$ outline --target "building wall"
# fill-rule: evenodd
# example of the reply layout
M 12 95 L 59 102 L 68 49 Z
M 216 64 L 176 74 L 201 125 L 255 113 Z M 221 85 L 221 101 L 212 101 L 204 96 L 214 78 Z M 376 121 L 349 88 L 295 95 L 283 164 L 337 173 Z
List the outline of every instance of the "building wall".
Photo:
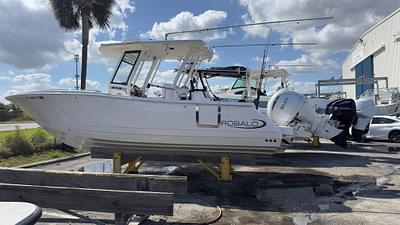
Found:
M 342 67 L 343 78 L 355 78 L 355 66 L 372 54 L 373 56 L 374 77 L 388 77 L 389 83 L 389 87 L 396 87 L 400 88 L 400 8 L 384 19 L 361 36 L 344 61 Z M 355 85 L 349 85 L 342 88 L 346 92 L 348 97 L 354 98 L 356 97 L 355 90 L 356 90 Z M 384 88 L 384 82 L 380 82 L 379 86 Z

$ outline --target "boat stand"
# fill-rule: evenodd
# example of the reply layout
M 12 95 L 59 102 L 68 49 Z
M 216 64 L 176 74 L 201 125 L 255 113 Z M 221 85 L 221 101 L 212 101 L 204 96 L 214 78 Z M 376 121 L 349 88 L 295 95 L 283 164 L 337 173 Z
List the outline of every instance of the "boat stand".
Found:
M 226 155 L 224 155 L 220 157 L 220 167 L 214 166 L 212 167 L 208 165 L 208 164 L 201 160 L 198 160 L 199 164 L 203 166 L 206 170 L 217 178 L 217 180 L 222 181 L 232 181 L 233 176 L 232 175 L 233 169 L 232 169 L 230 156 Z
M 321 144 L 318 136 L 313 136 L 312 138 L 312 142 L 311 142 L 314 148 L 315 147 L 320 147 L 320 143 Z
M 211 166 L 202 160 L 197 160 L 199 164 L 203 166 L 208 172 L 214 176 L 220 181 L 232 181 L 233 177 L 232 175 L 233 171 L 231 163 L 231 158 L 227 155 L 221 155 L 220 158 L 220 162 L 219 167 L 215 165 Z M 140 156 L 135 159 L 127 162 L 128 165 L 124 172 L 126 174 L 128 173 L 133 174 L 137 174 L 140 167 L 144 162 L 143 158 Z M 122 160 L 122 156 L 121 152 L 117 151 L 118 152 L 113 152 L 112 159 L 113 157 L 113 173 L 121 173 L 121 169 L 123 164 Z
M 141 221 L 138 223 L 140 223 L 145 220 L 148 216 L 149 215 L 132 215 L 117 213 L 114 214 L 115 220 L 115 224 L 118 225 L 124 225 L 128 223 L 130 223 L 130 221 L 136 220 Z M 138 170 L 143 163 L 142 157 L 139 156 L 137 159 L 128 162 L 128 167 L 124 170 L 124 174 L 138 174 Z M 113 152 L 113 173 L 121 173 L 123 164 L 122 161 L 122 156 L 121 152 L 116 151 L 118 152 Z
M 321 144 L 320 140 L 318 136 L 313 136 L 310 138 L 305 139 L 306 142 L 312 145 L 312 147 L 317 148 L 319 148 Z
M 138 172 L 138 170 L 143 163 L 145 161 L 143 161 L 141 156 L 140 156 L 134 160 L 127 162 L 128 164 L 127 168 L 124 171 L 125 174 L 137 174 Z M 113 155 L 113 173 L 121 173 L 122 169 L 122 157 L 121 152 L 114 152 Z

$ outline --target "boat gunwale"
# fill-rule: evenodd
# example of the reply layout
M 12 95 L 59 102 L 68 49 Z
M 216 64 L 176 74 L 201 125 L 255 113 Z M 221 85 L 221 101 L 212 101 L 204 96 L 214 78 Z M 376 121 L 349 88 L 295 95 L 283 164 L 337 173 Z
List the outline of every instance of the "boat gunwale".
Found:
M 108 93 L 93 91 L 87 91 L 65 90 L 47 90 L 45 91 L 34 91 L 17 94 L 7 96 L 6 99 L 12 102 L 11 98 L 18 97 L 24 97 L 46 95 L 71 95 L 92 96 L 110 98 L 116 98 L 126 100 L 132 100 L 144 102 L 163 103 L 169 104 L 170 103 L 188 105 L 186 104 L 201 105 L 220 105 L 229 106 L 250 107 L 254 107 L 254 104 L 247 102 L 213 101 L 191 100 L 168 100 L 160 98 L 161 99 L 149 97 L 147 98 L 134 96 L 130 96 L 114 95 Z

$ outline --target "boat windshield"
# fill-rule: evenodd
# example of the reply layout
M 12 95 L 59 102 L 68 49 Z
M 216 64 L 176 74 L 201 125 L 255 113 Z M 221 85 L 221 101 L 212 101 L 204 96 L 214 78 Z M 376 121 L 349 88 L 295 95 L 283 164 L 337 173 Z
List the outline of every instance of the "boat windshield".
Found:
M 140 52 L 138 51 L 134 51 L 136 52 L 126 52 L 123 57 L 123 58 L 120 63 L 115 74 L 113 78 L 112 83 L 117 84 L 121 84 L 126 85 L 128 81 L 133 68 L 137 61 Z
M 234 83 L 232 87 L 232 89 L 245 88 L 246 88 L 246 79 L 244 78 L 238 78 Z M 250 79 L 251 87 L 252 89 L 256 89 L 256 85 L 257 81 L 253 79 L 251 81 Z
M 398 96 L 399 95 L 399 91 L 398 88 L 381 88 L 377 89 L 370 89 L 364 92 L 361 96 L 365 96 L 369 97 L 379 95 L 394 95 Z
M 147 77 L 154 62 L 154 60 L 152 61 L 144 61 L 140 62 L 141 64 L 140 68 L 137 74 L 136 79 L 134 82 L 136 86 L 141 87 L 144 85 L 145 80 Z

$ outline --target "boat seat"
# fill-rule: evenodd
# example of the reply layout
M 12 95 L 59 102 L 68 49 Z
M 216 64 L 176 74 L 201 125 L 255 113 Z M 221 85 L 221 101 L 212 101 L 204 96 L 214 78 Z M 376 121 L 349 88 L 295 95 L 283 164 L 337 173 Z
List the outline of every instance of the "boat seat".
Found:
M 130 92 L 130 96 L 143 97 L 143 92 L 138 86 L 134 85 Z
M 189 88 L 187 86 L 183 86 L 177 89 L 179 99 L 182 100 L 187 100 L 189 96 Z

